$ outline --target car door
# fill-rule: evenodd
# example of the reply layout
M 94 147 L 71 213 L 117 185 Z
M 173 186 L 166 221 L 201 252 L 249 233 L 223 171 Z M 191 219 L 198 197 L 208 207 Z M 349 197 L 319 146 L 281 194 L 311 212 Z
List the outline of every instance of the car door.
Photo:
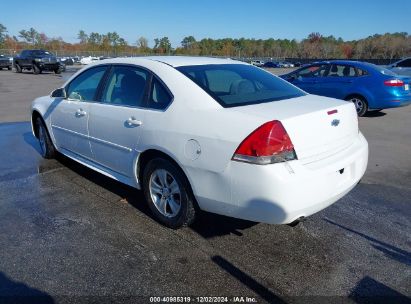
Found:
M 331 97 L 339 99 L 344 99 L 348 94 L 351 90 L 350 89 L 354 84 L 357 74 L 356 69 L 352 66 L 344 64 L 332 64 L 330 69 L 328 73 L 322 80 L 319 84 L 319 90 L 323 96 Z
M 91 148 L 94 161 L 104 167 L 128 177 L 134 176 L 134 162 L 139 154 L 138 145 L 142 130 L 144 127 L 145 111 L 144 107 L 147 99 L 150 73 L 143 69 L 135 66 L 121 65 L 114 65 L 111 69 L 101 93 L 99 101 L 90 105 L 89 130 Z
M 313 94 L 321 95 L 318 85 L 322 77 L 326 72 L 329 66 L 325 64 L 316 64 L 314 65 L 308 66 L 297 71 L 293 74 L 291 74 L 291 77 L 287 80 L 308 93 Z
M 52 131 L 58 148 L 68 151 L 84 158 L 91 159 L 91 150 L 88 135 L 88 124 L 90 103 L 96 100 L 98 88 L 108 67 L 106 66 L 99 66 L 88 69 L 79 75 L 68 84 L 65 89 L 68 98 L 56 102 L 51 114 Z

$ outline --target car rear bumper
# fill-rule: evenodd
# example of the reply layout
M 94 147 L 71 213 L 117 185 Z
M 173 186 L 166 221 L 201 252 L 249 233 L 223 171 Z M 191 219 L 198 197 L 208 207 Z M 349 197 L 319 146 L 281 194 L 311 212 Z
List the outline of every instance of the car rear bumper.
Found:
M 358 137 L 353 144 L 341 151 L 325 159 L 306 164 L 299 160 L 276 164 L 262 166 L 232 161 L 223 173 L 218 176 L 194 177 L 198 183 L 192 188 L 196 189 L 196 196 L 201 209 L 211 212 L 248 220 L 273 224 L 285 224 L 290 223 L 303 216 L 308 216 L 321 210 L 332 204 L 349 192 L 361 179 L 365 171 L 368 160 L 368 143 L 360 132 Z
M 403 96 L 391 96 L 383 99 L 378 102 L 375 108 L 378 109 L 392 108 L 406 106 L 411 104 L 411 92 L 409 95 Z

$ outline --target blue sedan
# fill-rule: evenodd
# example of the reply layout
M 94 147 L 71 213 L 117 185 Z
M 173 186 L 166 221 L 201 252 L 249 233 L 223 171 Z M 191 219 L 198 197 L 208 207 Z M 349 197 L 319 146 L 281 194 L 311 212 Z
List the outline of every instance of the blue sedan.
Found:
M 407 105 L 411 103 L 411 95 L 410 86 L 411 78 L 398 75 L 387 69 L 368 63 L 363 62 L 347 61 L 337 60 L 339 61 L 331 61 L 315 63 L 296 70 L 290 73 L 280 76 L 308 93 L 341 99 L 354 102 L 359 116 L 363 116 L 368 110 L 379 110 Z

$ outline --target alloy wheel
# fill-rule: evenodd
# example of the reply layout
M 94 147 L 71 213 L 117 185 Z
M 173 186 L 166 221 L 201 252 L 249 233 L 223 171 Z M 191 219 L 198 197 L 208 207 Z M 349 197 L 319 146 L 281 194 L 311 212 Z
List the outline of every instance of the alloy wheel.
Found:
M 171 173 L 164 169 L 156 169 L 152 174 L 150 178 L 149 185 L 150 195 L 155 206 L 158 211 L 163 215 L 170 218 L 175 217 L 179 212 L 181 208 L 181 193 L 180 188 L 176 180 Z
M 364 101 L 362 99 L 358 98 L 352 98 L 351 100 L 354 104 L 356 108 L 357 113 L 361 113 L 363 111 L 365 104 L 364 106 Z

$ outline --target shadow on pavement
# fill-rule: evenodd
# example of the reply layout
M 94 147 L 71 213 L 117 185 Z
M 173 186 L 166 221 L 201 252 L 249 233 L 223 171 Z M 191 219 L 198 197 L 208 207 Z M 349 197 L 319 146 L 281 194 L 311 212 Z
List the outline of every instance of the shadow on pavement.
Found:
M 60 154 L 57 159 L 61 164 L 84 178 L 117 195 L 124 199 L 130 204 L 144 214 L 156 221 L 147 205 L 142 191 L 138 190 L 114 180 L 90 169 Z M 204 212 L 200 212 L 196 221 L 190 228 L 203 237 L 208 238 L 230 234 L 242 236 L 242 233 L 238 230 L 246 229 L 255 225 L 258 223 L 241 220 Z
M 258 223 L 219 215 L 206 212 L 201 212 L 200 216 L 196 221 L 190 228 L 200 235 L 204 238 L 211 238 L 217 236 L 221 236 L 230 234 L 234 234 L 238 236 L 242 236 L 244 234 L 239 230 L 250 228 L 258 224 Z
M 369 111 L 362 117 L 369 117 L 367 118 L 378 117 L 382 117 L 388 114 L 384 113 L 386 112 L 378 111 Z
M 221 268 L 240 282 L 260 296 L 263 299 L 269 303 L 287 303 L 279 297 L 270 290 L 258 282 L 249 275 L 244 272 L 222 257 L 217 255 L 212 257 L 211 260 Z
M 390 258 L 407 265 L 411 265 L 411 253 L 409 252 L 373 238 L 362 233 L 334 222 L 328 219 L 323 219 L 327 222 L 364 238 L 371 242 L 373 247 L 378 250 L 382 252 Z
M 11 280 L 4 274 L 0 271 L 0 303 L 5 304 L 17 303 L 21 304 L 31 303 L 38 304 L 36 303 L 49 304 L 54 303 L 53 298 L 48 294 L 42 291 L 32 288 L 25 284 L 20 282 L 16 282 Z
M 367 276 L 360 280 L 350 294 L 349 297 L 351 299 L 356 303 L 363 304 L 369 303 L 378 304 L 411 304 L 411 299 L 383 284 Z

